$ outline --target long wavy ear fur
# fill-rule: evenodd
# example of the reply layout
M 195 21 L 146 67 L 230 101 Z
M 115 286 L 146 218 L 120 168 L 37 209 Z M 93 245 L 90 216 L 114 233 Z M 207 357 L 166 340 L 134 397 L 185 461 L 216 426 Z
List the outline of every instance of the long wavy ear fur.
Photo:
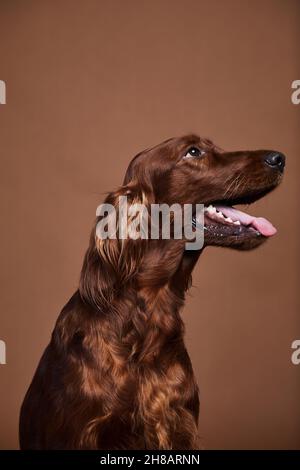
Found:
M 106 308 L 135 275 L 142 261 L 147 240 L 145 239 L 119 238 L 119 206 L 120 196 L 126 196 L 128 207 L 137 204 L 143 204 L 148 208 L 151 196 L 149 192 L 142 188 L 140 184 L 136 185 L 132 182 L 111 193 L 107 197 L 104 203 L 113 205 L 116 212 L 116 238 L 110 238 L 102 239 L 98 238 L 96 227 L 101 218 L 97 218 L 91 234 L 89 247 L 86 253 L 81 273 L 79 288 L 80 293 L 83 300 L 100 309 Z M 127 226 L 132 222 L 130 214 L 127 218 Z

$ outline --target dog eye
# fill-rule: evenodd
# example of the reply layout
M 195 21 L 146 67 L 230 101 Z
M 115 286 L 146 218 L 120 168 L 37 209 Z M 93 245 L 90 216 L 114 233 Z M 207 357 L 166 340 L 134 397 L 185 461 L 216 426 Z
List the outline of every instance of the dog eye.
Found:
M 184 156 L 184 158 L 196 158 L 202 156 L 205 152 L 196 147 L 191 147 Z

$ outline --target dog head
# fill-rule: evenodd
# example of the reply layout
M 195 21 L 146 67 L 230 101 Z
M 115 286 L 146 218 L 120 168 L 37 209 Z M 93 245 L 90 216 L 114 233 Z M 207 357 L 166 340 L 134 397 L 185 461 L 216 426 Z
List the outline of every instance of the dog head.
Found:
M 132 161 L 128 168 L 124 181 L 124 185 L 140 186 L 151 202 L 169 204 L 205 204 L 205 217 L 204 238 L 206 246 L 211 245 L 227 246 L 239 249 L 250 249 L 258 246 L 277 231 L 268 220 L 251 216 L 231 206 L 239 204 L 250 204 L 264 196 L 272 190 L 281 182 L 285 164 L 285 157 L 282 153 L 272 150 L 235 151 L 231 152 L 224 151 L 207 139 L 203 139 L 196 135 L 189 135 L 179 138 L 169 139 L 159 145 L 138 154 Z M 198 220 L 194 220 L 195 226 Z
M 195 135 L 189 135 L 179 138 L 172 138 L 152 148 L 139 153 L 131 162 L 127 170 L 122 187 L 108 195 L 105 202 L 115 209 L 116 233 L 119 233 L 120 223 L 120 196 L 126 196 L 129 206 L 143 205 L 150 214 L 152 204 L 162 204 L 182 206 L 204 204 L 204 246 L 215 245 L 245 250 L 255 248 L 277 231 L 268 220 L 260 217 L 254 217 L 232 207 L 238 204 L 249 204 L 264 196 L 276 187 L 282 179 L 285 163 L 285 156 L 278 151 L 268 150 L 240 151 L 230 152 L 224 151 L 208 140 Z M 185 240 L 169 239 L 137 239 L 119 237 L 103 239 L 98 237 L 96 227 L 102 217 L 98 217 L 91 236 L 90 245 L 85 257 L 80 284 L 81 296 L 98 306 L 109 306 L 112 300 L 124 287 L 136 282 L 136 286 L 151 286 L 155 289 L 160 286 L 170 284 L 186 289 L 189 285 L 191 272 L 198 258 L 200 251 L 188 251 L 185 247 Z M 192 222 L 195 231 L 200 224 L 195 211 Z M 129 215 L 124 224 L 131 222 L 133 217 Z

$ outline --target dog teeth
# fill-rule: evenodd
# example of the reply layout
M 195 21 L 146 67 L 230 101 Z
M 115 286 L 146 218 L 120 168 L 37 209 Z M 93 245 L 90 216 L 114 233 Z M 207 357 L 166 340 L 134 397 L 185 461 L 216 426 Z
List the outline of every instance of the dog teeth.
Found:
M 222 214 L 221 212 L 217 211 L 216 207 L 212 206 L 214 205 L 208 205 L 210 206 L 204 208 L 205 212 L 208 212 L 210 214 L 214 214 L 218 216 L 220 215 L 218 214 Z
M 209 205 L 207 209 L 206 209 L 208 213 L 213 214 L 215 214 L 217 211 L 215 207 L 211 205 Z
M 238 220 L 234 221 L 229 217 L 224 216 L 224 214 L 213 206 L 214 205 L 209 205 L 209 206 L 204 208 L 204 211 L 209 213 L 208 214 L 216 216 L 217 218 L 231 224 L 237 225 L 241 225 L 240 221 Z

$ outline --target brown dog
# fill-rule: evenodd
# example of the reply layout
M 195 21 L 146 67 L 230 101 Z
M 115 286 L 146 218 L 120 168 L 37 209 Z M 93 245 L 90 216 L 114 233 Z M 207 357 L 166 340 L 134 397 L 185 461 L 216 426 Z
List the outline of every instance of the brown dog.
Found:
M 198 449 L 197 434 L 199 405 L 198 390 L 189 357 L 184 344 L 184 328 L 180 315 L 186 291 L 190 284 L 191 273 L 201 251 L 186 251 L 184 240 L 97 239 L 94 227 L 83 265 L 79 288 L 61 312 L 52 335 L 51 341 L 44 353 L 22 406 L 20 421 L 20 443 L 22 449 Z M 236 204 L 254 202 L 275 188 L 282 179 L 285 159 L 281 153 L 267 150 L 234 152 L 224 152 L 208 140 L 191 135 L 181 138 L 172 138 L 153 148 L 140 153 L 130 163 L 122 188 L 109 195 L 106 201 L 117 206 L 119 195 L 126 195 L 131 202 L 179 204 L 205 203 L 205 246 L 216 245 L 246 250 L 256 247 L 277 231 L 267 220 L 250 216 L 231 207 Z

